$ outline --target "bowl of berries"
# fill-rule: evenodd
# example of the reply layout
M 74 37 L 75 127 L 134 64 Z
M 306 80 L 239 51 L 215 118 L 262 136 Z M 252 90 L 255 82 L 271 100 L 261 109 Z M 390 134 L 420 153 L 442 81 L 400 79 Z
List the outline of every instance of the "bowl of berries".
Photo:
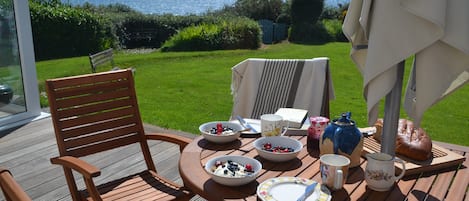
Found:
M 257 178 L 257 176 L 262 168 L 262 164 L 255 159 L 243 156 L 227 155 L 223 155 L 208 160 L 205 165 L 205 169 L 207 173 L 211 176 L 212 180 L 220 184 L 228 186 L 240 186 L 251 182 Z
M 253 145 L 261 157 L 270 161 L 277 162 L 281 162 L 291 160 L 297 157 L 297 156 L 303 147 L 303 144 L 299 141 L 293 138 L 282 136 L 272 136 L 270 137 L 263 137 L 256 139 L 253 143 Z
M 213 121 L 215 122 L 211 122 L 205 123 L 199 126 L 199 129 L 204 138 L 209 141 L 215 143 L 226 143 L 231 142 L 239 138 L 242 129 L 243 130 L 244 129 L 240 124 L 232 122 L 224 121 Z

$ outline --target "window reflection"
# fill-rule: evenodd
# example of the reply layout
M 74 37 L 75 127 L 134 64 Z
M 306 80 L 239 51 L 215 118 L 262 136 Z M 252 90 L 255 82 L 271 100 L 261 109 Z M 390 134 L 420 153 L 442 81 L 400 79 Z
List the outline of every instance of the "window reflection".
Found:
M 0 118 L 27 111 L 26 110 L 24 91 L 18 45 L 18 38 L 17 36 L 13 4 L 13 0 L 2 0 L 0 3 Z

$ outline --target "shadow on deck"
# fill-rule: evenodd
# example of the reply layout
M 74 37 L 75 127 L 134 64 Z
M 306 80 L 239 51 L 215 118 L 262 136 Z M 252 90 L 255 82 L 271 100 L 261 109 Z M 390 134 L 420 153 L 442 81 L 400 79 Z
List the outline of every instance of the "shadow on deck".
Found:
M 67 184 L 62 170 L 60 166 L 51 164 L 49 160 L 52 157 L 58 156 L 58 152 L 51 118 L 46 118 L 6 131 L 0 133 L 0 165 L 10 170 L 14 177 L 32 199 L 48 201 L 53 200 L 71 200 Z M 101 175 L 95 180 L 98 184 L 133 173 L 143 171 L 145 168 L 144 160 L 137 144 L 105 152 L 104 159 L 99 160 L 92 156 L 82 158 L 101 169 Z M 156 141 L 149 144 L 158 172 L 177 183 L 182 184 L 178 169 L 179 151 L 179 146 L 165 142 Z M 196 135 L 179 131 L 169 130 L 150 125 L 144 125 L 147 132 L 155 132 L 172 133 L 178 135 L 182 135 L 193 139 Z M 81 188 L 84 188 L 82 176 L 76 175 L 76 179 Z M 197 196 L 191 200 L 204 200 Z M 0 200 L 4 200 L 3 194 L 0 193 Z

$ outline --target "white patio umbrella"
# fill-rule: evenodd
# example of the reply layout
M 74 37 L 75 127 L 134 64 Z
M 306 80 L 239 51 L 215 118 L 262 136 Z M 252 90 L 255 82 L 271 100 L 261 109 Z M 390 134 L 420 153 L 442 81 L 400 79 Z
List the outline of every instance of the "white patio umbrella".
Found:
M 351 57 L 363 75 L 364 81 L 364 96 L 367 102 L 368 116 L 368 124 L 372 126 L 378 117 L 380 99 L 386 96 L 382 145 L 381 152 L 394 155 L 396 135 L 399 116 L 404 66 L 405 59 L 415 55 L 412 73 L 408 82 L 404 103 L 404 107 L 409 116 L 414 119 L 414 124 L 418 127 L 425 110 L 469 81 L 469 0 L 351 0 L 343 26 L 343 32 L 352 44 Z

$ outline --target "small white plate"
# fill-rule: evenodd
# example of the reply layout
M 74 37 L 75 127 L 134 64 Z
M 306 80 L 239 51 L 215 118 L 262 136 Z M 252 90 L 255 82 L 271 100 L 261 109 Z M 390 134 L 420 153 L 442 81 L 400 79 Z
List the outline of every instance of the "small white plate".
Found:
M 257 132 L 253 132 L 250 130 L 241 132 L 243 133 L 241 134 L 257 134 L 261 133 L 261 121 L 258 119 L 251 119 L 245 118 L 247 119 L 244 119 L 247 123 L 251 125 Z M 237 120 L 233 120 L 230 122 L 234 122 L 239 124 L 241 123 Z
M 294 177 L 278 177 L 276 178 L 272 178 L 265 181 L 260 184 L 257 189 L 257 196 L 263 201 L 296 201 L 304 192 L 307 186 L 317 182 L 312 180 L 302 178 Z M 330 201 L 332 197 L 330 191 L 324 186 L 318 183 L 316 187 L 320 189 L 320 191 L 316 191 L 307 198 L 306 201 Z

